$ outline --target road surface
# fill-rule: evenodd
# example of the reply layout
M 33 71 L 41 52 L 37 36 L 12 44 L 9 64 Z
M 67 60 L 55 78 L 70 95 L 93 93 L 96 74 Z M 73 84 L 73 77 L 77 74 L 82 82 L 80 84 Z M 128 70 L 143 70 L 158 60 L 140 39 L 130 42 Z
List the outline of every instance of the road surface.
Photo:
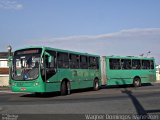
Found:
M 98 91 L 84 90 L 72 91 L 72 94 L 67 96 L 60 96 L 59 93 L 52 93 L 44 95 L 36 96 L 35 94 L 27 93 L 13 93 L 9 91 L 0 91 L 0 113 L 2 118 L 8 117 L 15 118 L 17 117 L 22 118 L 21 115 L 23 116 L 23 119 L 33 118 L 36 116 L 43 118 L 42 116 L 53 118 L 52 117 L 56 115 L 58 119 L 62 119 L 63 114 L 65 119 L 70 118 L 76 119 L 80 118 L 81 119 L 88 119 L 95 120 L 94 116 L 86 116 L 89 115 L 100 115 L 102 116 L 97 116 L 96 120 L 107 119 L 106 116 L 110 114 L 112 115 L 116 114 L 121 115 L 145 115 L 143 116 L 152 115 L 159 115 L 157 116 L 153 116 L 157 118 L 155 119 L 160 119 L 160 83 L 155 83 L 151 85 L 146 85 L 138 88 L 130 87 L 132 86 L 114 87 L 109 87 L 101 89 Z M 138 118 L 141 119 L 143 118 Z M 66 118 L 65 117 L 66 114 Z

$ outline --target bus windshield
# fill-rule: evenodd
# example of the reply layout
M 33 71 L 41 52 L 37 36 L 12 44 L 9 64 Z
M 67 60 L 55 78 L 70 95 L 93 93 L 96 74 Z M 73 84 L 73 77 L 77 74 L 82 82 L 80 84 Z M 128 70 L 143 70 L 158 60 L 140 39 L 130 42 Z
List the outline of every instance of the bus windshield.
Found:
M 16 51 L 14 55 L 13 61 L 13 65 L 14 67 L 12 69 L 12 78 L 15 80 L 32 80 L 37 78 L 39 73 L 39 68 L 41 57 L 41 50 L 39 49 L 26 49 L 28 50 L 24 50 Z

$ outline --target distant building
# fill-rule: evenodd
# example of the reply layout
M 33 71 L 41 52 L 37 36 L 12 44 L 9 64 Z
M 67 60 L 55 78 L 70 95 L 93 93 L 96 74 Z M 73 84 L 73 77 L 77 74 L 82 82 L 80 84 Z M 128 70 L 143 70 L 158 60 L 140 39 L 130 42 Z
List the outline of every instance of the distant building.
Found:
M 156 68 L 156 77 L 157 81 L 160 81 L 160 65 L 157 65 Z
M 9 84 L 9 74 L 8 59 L 8 53 L 6 52 L 0 52 L 0 86 L 8 86 Z

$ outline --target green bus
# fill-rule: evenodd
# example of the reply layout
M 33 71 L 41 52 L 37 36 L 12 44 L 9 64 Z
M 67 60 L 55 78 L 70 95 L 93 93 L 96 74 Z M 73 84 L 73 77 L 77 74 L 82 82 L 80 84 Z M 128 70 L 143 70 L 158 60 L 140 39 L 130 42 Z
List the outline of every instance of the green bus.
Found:
M 126 57 L 118 56 L 102 56 L 101 59 L 101 71 L 102 81 L 102 85 L 119 85 L 132 84 L 136 87 L 141 86 L 142 83 L 148 83 L 155 82 L 156 78 L 156 75 L 155 62 L 154 58 L 137 57 L 131 56 Z
M 100 56 L 96 55 L 89 54 L 70 51 L 52 48 L 46 47 L 28 47 L 30 48 L 19 49 L 21 50 L 16 50 L 14 53 L 11 70 L 10 78 L 11 88 L 13 92 L 27 92 L 42 93 L 49 92 L 60 91 L 62 95 L 70 94 L 70 90 L 77 89 L 93 87 L 95 89 L 93 90 L 98 90 L 101 83 L 100 80 Z

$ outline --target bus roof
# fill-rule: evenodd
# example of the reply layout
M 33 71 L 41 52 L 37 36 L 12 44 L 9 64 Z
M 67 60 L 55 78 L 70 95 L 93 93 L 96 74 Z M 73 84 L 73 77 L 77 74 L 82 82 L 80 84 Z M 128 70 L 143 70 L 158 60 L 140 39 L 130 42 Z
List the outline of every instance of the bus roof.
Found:
M 24 48 L 23 48 L 15 50 L 15 51 L 28 49 L 33 48 L 41 48 L 47 50 L 52 50 L 62 52 L 66 52 L 76 54 L 85 55 L 92 56 L 99 57 L 99 55 L 92 54 L 80 52 L 73 51 L 61 49 L 48 47 L 44 46 L 32 46 Z

